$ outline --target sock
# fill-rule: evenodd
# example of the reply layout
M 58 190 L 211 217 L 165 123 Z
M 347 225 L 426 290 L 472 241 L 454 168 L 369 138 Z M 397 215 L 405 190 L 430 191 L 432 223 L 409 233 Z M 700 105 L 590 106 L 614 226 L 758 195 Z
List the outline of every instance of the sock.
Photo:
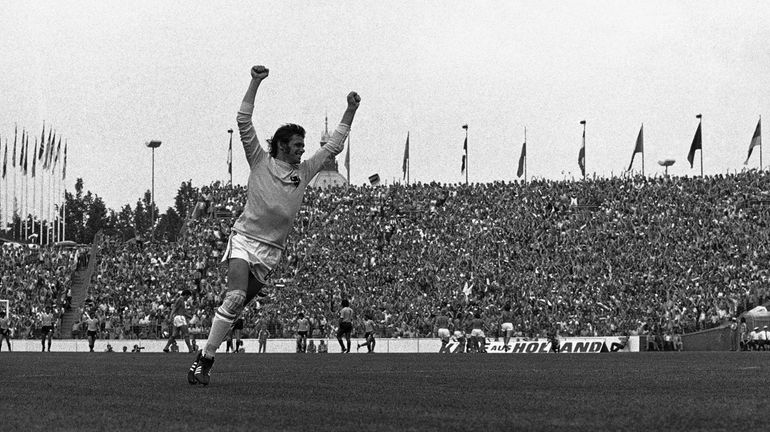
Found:
M 209 336 L 204 346 L 203 355 L 209 358 L 214 358 L 215 353 L 221 344 L 230 328 L 231 327 L 235 317 L 231 318 L 226 318 L 218 311 L 213 319 Z

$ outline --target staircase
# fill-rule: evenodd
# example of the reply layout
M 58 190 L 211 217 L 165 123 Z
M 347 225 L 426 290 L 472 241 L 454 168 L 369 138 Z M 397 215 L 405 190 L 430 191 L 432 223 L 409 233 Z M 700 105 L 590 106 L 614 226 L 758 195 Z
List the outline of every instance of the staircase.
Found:
M 98 254 L 102 238 L 102 233 L 100 230 L 95 236 L 92 244 L 88 262 L 86 266 L 75 271 L 72 275 L 72 297 L 70 310 L 64 313 L 61 320 L 61 332 L 62 338 L 70 338 L 72 325 L 80 319 L 80 309 L 83 305 L 87 295 L 90 282 L 98 261 Z

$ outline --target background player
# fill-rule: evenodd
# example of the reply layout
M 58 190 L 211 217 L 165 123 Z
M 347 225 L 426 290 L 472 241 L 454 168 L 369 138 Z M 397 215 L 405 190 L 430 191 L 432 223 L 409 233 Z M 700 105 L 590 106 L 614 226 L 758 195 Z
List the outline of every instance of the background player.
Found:
M 501 315 L 501 329 L 503 333 L 504 341 L 504 347 L 508 346 L 514 331 L 513 322 L 513 314 L 510 303 L 506 303 L 503 308 L 503 311 Z
M 42 352 L 46 352 L 46 339 L 47 343 L 48 353 L 51 349 L 53 330 L 54 332 L 54 318 L 51 306 L 46 306 L 44 312 L 40 313 L 41 333 Z
M 305 150 L 305 131 L 300 125 L 287 124 L 278 128 L 270 141 L 270 153 L 263 150 L 257 138 L 252 118 L 256 93 L 263 80 L 269 76 L 269 70 L 262 65 L 251 67 L 251 80 L 237 116 L 238 127 L 250 170 L 245 208 L 233 227 L 223 258 L 228 263 L 227 292 L 213 319 L 208 339 L 191 366 L 188 376 L 188 383 L 208 385 L 215 353 L 233 322 L 254 297 L 261 294 L 268 278 L 279 262 L 294 221 L 303 200 L 305 189 L 329 157 L 341 153 L 344 147 L 344 140 L 348 133 L 361 99 L 354 91 L 347 94 L 347 107 L 338 126 L 327 144 L 318 149 L 308 160 L 301 161 Z
M 97 337 L 100 326 L 100 320 L 97 315 L 97 309 L 92 309 L 92 317 L 88 313 L 84 313 L 85 318 L 85 322 L 87 326 L 87 338 L 89 346 L 90 352 L 94 352 L 95 341 Z
M 298 353 L 305 353 L 307 350 L 307 337 L 309 332 L 310 326 L 310 322 L 304 315 L 304 313 L 300 312 L 297 317 L 297 333 L 296 337 L 297 345 L 296 349 Z
M 357 344 L 357 350 L 366 345 L 368 353 L 373 353 L 376 344 L 375 335 L 375 324 L 373 320 L 372 314 L 373 313 L 369 312 L 365 314 L 364 329 L 365 327 L 365 342 L 362 344 Z
M 354 311 L 350 307 L 348 299 L 342 299 L 342 308 L 339 313 L 339 327 L 336 335 L 342 351 L 342 353 L 349 353 L 351 344 L 350 339 L 353 327 L 352 323 Z M 346 343 L 343 343 L 343 337 L 345 337 Z
M 189 313 L 187 309 L 187 302 L 191 295 L 191 291 L 187 289 L 184 289 L 179 297 L 175 301 L 170 309 L 169 316 L 169 320 L 172 324 L 172 328 L 171 333 L 166 345 L 163 350 L 165 352 L 169 352 L 169 347 L 174 341 L 175 343 L 177 337 L 183 337 L 188 349 L 188 352 L 194 352 L 190 342 L 189 333 L 187 322 L 189 317 Z
M 4 338 L 8 347 L 8 351 L 11 351 L 10 338 L 10 330 L 9 321 L 7 317 L 5 311 L 0 311 L 0 352 L 2 349 L 2 343 Z
M 442 351 L 446 346 L 450 340 L 451 335 L 449 330 L 451 318 L 448 313 L 447 309 L 442 309 L 438 317 L 436 317 L 435 324 L 437 335 L 440 339 L 442 344 Z

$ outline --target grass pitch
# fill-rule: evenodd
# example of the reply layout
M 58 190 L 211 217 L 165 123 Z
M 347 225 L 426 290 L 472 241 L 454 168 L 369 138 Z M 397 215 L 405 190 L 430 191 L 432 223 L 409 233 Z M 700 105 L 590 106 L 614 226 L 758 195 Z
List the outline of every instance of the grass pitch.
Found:
M 769 404 L 770 353 L 637 353 L 506 355 L 378 354 L 366 355 L 218 354 L 209 387 L 187 385 L 186 372 L 193 358 L 192 354 L 114 353 L 7 353 L 0 351 L 0 430 L 121 430 L 238 431 L 242 430 L 359 431 L 618 430 L 766 430 Z

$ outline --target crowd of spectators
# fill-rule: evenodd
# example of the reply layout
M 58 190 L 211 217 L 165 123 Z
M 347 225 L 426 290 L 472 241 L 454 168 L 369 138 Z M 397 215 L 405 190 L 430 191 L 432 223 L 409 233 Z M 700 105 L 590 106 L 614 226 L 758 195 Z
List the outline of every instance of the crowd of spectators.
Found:
M 13 338 L 37 338 L 41 327 L 40 316 L 49 305 L 57 323 L 64 312 L 70 309 L 72 298 L 72 275 L 76 269 L 84 264 L 82 257 L 87 254 L 87 247 L 53 246 L 45 246 L 5 242 L 0 245 L 1 258 L 0 265 L 0 299 L 8 301 L 9 312 L 9 328 Z M 58 337 L 61 329 L 57 327 Z M 3 309 L 6 304 L 0 304 Z
M 312 337 L 326 337 L 334 333 L 341 298 L 349 299 L 359 318 L 370 312 L 378 324 L 380 337 L 425 337 L 435 335 L 434 317 L 443 307 L 463 317 L 478 309 L 486 320 L 488 335 L 498 333 L 501 307 L 510 302 L 517 320 L 513 323 L 519 336 L 617 335 L 691 332 L 717 326 L 770 298 L 767 216 L 770 209 L 770 176 L 754 171 L 706 177 L 633 177 L 599 178 L 583 182 L 542 180 L 480 184 L 403 184 L 307 190 L 283 259 L 272 277 L 268 300 L 250 305 L 244 313 L 244 337 L 255 337 L 261 327 L 275 337 L 294 337 L 294 318 L 300 311 L 311 319 Z M 204 336 L 226 285 L 226 265 L 219 264 L 233 223 L 242 210 L 247 190 L 217 183 L 201 188 L 182 235 L 177 243 L 104 240 L 84 310 L 97 309 L 108 338 L 163 337 L 168 328 L 168 308 L 177 293 L 186 288 L 193 290 L 191 330 Z

